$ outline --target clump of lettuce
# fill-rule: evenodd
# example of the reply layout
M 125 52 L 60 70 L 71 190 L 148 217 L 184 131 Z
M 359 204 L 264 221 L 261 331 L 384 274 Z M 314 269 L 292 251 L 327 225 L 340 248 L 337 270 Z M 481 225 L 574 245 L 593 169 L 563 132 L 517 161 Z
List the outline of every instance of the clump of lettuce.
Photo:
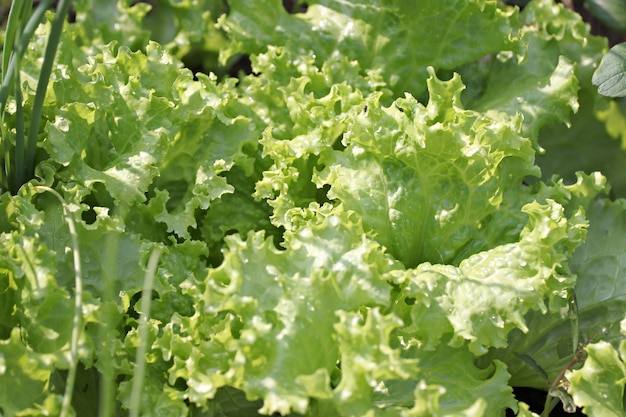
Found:
M 59 415 L 69 369 L 78 361 L 72 408 L 76 415 L 205 416 L 270 415 L 343 416 L 496 416 L 509 409 L 520 416 L 537 415 L 513 395 L 513 386 L 546 389 L 557 379 L 559 396 L 591 416 L 622 415 L 625 371 L 624 179 L 617 167 L 624 156 L 619 137 L 622 109 L 594 91 L 590 77 L 607 44 L 592 35 L 577 15 L 548 0 L 531 1 L 523 11 L 490 0 L 366 1 L 318 0 L 286 10 L 280 1 L 173 1 L 155 5 L 76 0 L 76 20 L 64 30 L 44 110 L 36 179 L 0 199 L 0 415 Z M 37 69 L 50 25 L 43 23 L 23 65 L 25 109 L 32 103 Z M 142 295 L 149 257 L 157 249 L 161 254 L 151 289 L 151 309 Z M 73 242 L 65 217 L 74 221 L 80 250 L 82 293 L 76 292 Z M 72 356 L 73 300 L 80 295 L 82 304 L 77 358 Z M 225 75 L 234 60 L 248 55 L 252 70 L 235 78 Z M 195 53 L 205 54 L 204 73 L 194 73 L 182 63 Z M 40 186 L 51 187 L 63 196 L 62 204 Z M 568 366 L 581 350 L 586 354 L 577 365 Z M 133 402 L 133 388 L 140 386 L 140 403 Z M 145 361 L 145 372 L 137 373 L 138 360 Z M 4 129 L 15 128 L 9 116 Z

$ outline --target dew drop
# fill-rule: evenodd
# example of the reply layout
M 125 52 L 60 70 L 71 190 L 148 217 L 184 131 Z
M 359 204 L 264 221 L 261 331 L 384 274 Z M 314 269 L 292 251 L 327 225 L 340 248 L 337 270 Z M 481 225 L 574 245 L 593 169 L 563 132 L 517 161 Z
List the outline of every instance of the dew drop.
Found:
M 59 130 L 63 132 L 67 132 L 69 129 L 69 124 L 67 120 L 62 118 L 59 118 L 56 123 L 56 126 Z

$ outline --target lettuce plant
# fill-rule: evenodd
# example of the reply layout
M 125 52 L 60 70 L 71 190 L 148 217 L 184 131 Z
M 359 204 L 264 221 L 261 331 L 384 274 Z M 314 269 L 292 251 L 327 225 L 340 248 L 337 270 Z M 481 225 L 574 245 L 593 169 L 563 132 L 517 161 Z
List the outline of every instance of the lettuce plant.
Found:
M 591 78 L 608 45 L 591 34 L 578 15 L 549 0 L 532 0 L 523 10 L 491 0 L 354 1 L 318 0 L 284 6 L 279 0 L 164 1 L 152 12 L 145 2 L 75 0 L 75 20 L 63 30 L 41 114 L 35 177 L 0 200 L 0 415 L 199 416 L 291 415 L 296 416 L 546 416 L 557 402 L 591 416 L 624 416 L 626 333 L 624 125 L 622 108 L 596 91 Z M 32 109 L 38 72 L 54 16 L 50 13 L 34 34 L 21 62 L 21 94 L 9 97 L 4 132 L 16 130 L 13 108 Z M 534 410 L 513 393 L 518 386 L 546 390 L 545 409 Z M 200 52 L 205 72 L 193 73 L 182 63 Z M 240 57 L 249 57 L 251 70 L 232 74 Z

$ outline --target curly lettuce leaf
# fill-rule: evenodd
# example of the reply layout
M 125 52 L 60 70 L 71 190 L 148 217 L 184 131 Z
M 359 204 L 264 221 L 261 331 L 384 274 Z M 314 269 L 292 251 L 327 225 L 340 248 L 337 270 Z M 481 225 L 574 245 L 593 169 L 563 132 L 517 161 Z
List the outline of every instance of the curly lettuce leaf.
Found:
M 337 349 L 333 327 L 337 319 L 334 313 L 339 310 L 354 311 L 363 305 L 388 304 L 390 288 L 385 274 L 395 265 L 375 243 L 364 239 L 358 221 L 342 210 L 322 207 L 318 210 L 304 210 L 301 215 L 305 223 L 298 230 L 286 234 L 282 250 L 277 249 L 259 233 L 249 235 L 246 242 L 235 236 L 227 239 L 228 248 L 221 266 L 209 272 L 205 295 L 205 314 L 234 311 L 242 321 L 238 336 L 224 346 L 233 358 L 230 373 L 239 377 L 232 382 L 253 398 L 264 397 L 264 410 L 271 412 L 306 411 L 309 396 L 322 398 L 330 396 L 329 379 L 337 360 Z
M 526 56 L 521 64 L 513 57 L 499 56 L 493 60 L 489 73 L 489 80 L 480 98 L 467 105 L 480 111 L 498 110 L 513 115 L 520 113 L 524 116 L 523 133 L 532 138 L 536 138 L 539 131 L 546 124 L 556 122 L 569 122 L 570 112 L 579 110 L 577 95 L 580 83 L 575 75 L 575 65 L 562 54 L 555 43 L 540 38 L 543 35 L 528 31 L 523 38 L 527 43 Z
M 626 352 L 626 341 L 622 341 L 618 351 L 610 343 L 602 341 L 588 345 L 584 348 L 587 355 L 583 368 L 566 373 L 569 384 L 568 393 L 572 396 L 576 405 L 582 408 L 586 415 L 593 417 L 618 417 L 626 415 L 626 411 L 624 407 L 624 395 L 626 383 L 626 366 L 624 359 Z M 626 336 L 625 328 L 623 320 L 622 325 L 622 334 Z
M 0 254 L 0 278 L 10 291 L 5 299 L 11 312 L 4 323 L 12 327 L 11 334 L 17 333 L 19 346 L 28 353 L 28 362 L 39 363 L 35 367 L 42 380 L 43 389 L 24 385 L 33 406 L 49 408 L 56 397 L 45 393 L 62 394 L 65 385 L 66 371 L 70 362 L 69 342 L 73 323 L 73 284 L 75 271 L 70 267 L 72 256 L 71 241 L 64 219 L 64 213 L 58 202 L 47 194 L 28 194 L 24 188 L 23 193 L 8 200 L 3 207 L 9 214 L 8 223 L 15 225 L 16 231 L 1 233 L 0 238 L 3 242 Z M 81 218 L 82 207 L 70 206 L 81 251 L 83 318 L 84 327 L 79 333 L 79 351 L 80 369 L 94 366 L 99 371 L 112 380 L 132 375 L 136 343 L 135 319 L 142 307 L 131 299 L 141 291 L 146 259 L 154 243 L 142 240 L 136 235 L 124 231 L 123 223 L 102 211 L 93 223 L 85 224 Z M 188 316 L 194 313 L 191 301 L 177 285 L 186 277 L 192 276 L 199 266 L 198 259 L 206 254 L 206 247 L 198 242 L 185 242 L 165 250 L 163 261 L 154 285 L 155 299 L 153 317 L 163 323 L 168 323 L 173 315 Z M 86 388 L 76 395 L 73 404 L 74 410 L 91 410 L 83 400 L 89 396 L 97 399 L 99 395 L 96 382 L 84 381 Z M 163 392 L 165 379 L 154 369 L 150 383 L 159 387 L 154 391 Z M 7 335 L 5 346 L 0 347 L 0 355 L 11 354 L 15 337 Z M 11 367 L 5 377 L 21 379 L 21 383 L 27 384 L 29 378 Z M 77 384 L 82 384 L 81 379 L 94 373 L 80 371 Z M 187 406 L 180 402 L 177 410 Z M 169 398 L 155 397 L 169 402 Z M 16 402 L 25 410 L 27 406 Z M 27 359 L 20 359 L 23 365 Z
M 76 13 L 77 28 L 81 31 L 82 40 L 86 43 L 92 42 L 102 44 L 107 44 L 111 42 L 115 42 L 135 50 L 144 48 L 149 39 L 150 32 L 143 27 L 142 22 L 151 9 L 149 3 L 141 2 L 131 5 L 129 1 L 108 1 L 78 0 L 73 2 Z
M 509 376 L 501 362 L 468 371 L 467 362 L 475 356 L 463 345 L 456 347 L 441 345 L 437 351 L 422 349 L 408 352 L 401 339 L 411 332 L 410 323 L 428 328 L 434 325 L 428 319 L 399 316 L 393 311 L 383 312 L 395 298 L 392 282 L 401 282 L 393 275 L 401 266 L 382 252 L 381 247 L 365 237 L 359 218 L 355 214 L 327 206 L 291 210 L 293 229 L 287 231 L 280 250 L 260 233 L 250 233 L 245 241 L 237 235 L 229 236 L 222 266 L 209 270 L 206 281 L 197 276 L 181 283 L 184 292 L 194 299 L 195 314 L 185 317 L 175 313 L 155 338 L 153 348 L 172 364 L 168 370 L 170 386 L 182 377 L 186 382 L 185 389 L 175 395 L 199 405 L 219 398 L 220 390 L 232 387 L 242 390 L 249 400 L 264 400 L 260 412 L 303 413 L 310 415 L 367 415 L 396 416 L 425 415 L 427 409 L 438 415 L 489 415 L 517 405 L 506 382 Z
M 515 409 L 516 405 L 508 381 L 509 375 L 504 365 L 497 361 L 485 368 L 481 368 L 467 364 L 473 361 L 474 355 L 464 347 L 459 349 L 442 344 L 436 351 L 429 351 L 413 346 L 405 351 L 404 356 L 417 362 L 418 371 L 411 379 L 405 380 L 396 379 L 386 380 L 376 387 L 373 397 L 375 405 L 386 410 L 398 410 L 401 417 L 434 416 L 479 416 L 500 415 L 508 408 Z
M 503 201 L 510 194 L 524 195 L 523 177 L 537 173 L 533 164 L 534 153 L 531 142 L 519 134 L 520 119 L 497 113 L 484 114 L 464 109 L 460 101 L 460 94 L 464 87 L 458 75 L 447 81 L 438 81 L 432 71 L 428 81 L 430 97 L 428 105 L 423 106 L 410 96 L 398 100 L 389 108 L 381 107 L 374 99 L 368 100 L 366 109 L 347 120 L 342 142 L 347 148 L 326 155 L 321 161 L 326 167 L 314 178 L 319 187 L 329 186 L 328 198 L 339 201 L 362 216 L 365 228 L 398 259 L 409 267 L 425 262 L 457 263 L 470 253 L 489 247 L 495 233 L 500 242 L 514 239 L 518 232 L 517 221 L 510 219 L 509 224 L 502 224 L 498 212 Z M 490 225 L 492 221 L 500 224 L 496 230 Z
M 43 145 L 53 161 L 60 166 L 55 174 L 70 190 L 75 187 L 93 190 L 79 195 L 94 209 L 115 211 L 117 206 L 134 207 L 140 218 L 129 220 L 129 226 L 144 224 L 134 230 L 147 235 L 164 228 L 157 240 L 167 240 L 167 233 L 189 239 L 192 233 L 198 234 L 199 222 L 213 201 L 235 190 L 224 177 L 229 170 L 236 166 L 248 177 L 259 174 L 255 170 L 257 140 L 264 125 L 250 108 L 239 101 L 233 81 L 218 85 L 215 76 L 199 75 L 196 80 L 189 71 L 180 69 L 182 64 L 155 43 L 148 43 L 144 51 L 131 52 L 127 47 L 113 43 L 86 49 L 75 45 L 77 31 L 68 31 L 61 46 L 60 65 L 70 66 L 75 71 L 71 77 L 59 70 L 59 79 L 53 84 L 57 101 L 64 102 L 47 128 L 47 136 Z M 249 196 L 245 204 L 260 213 L 263 207 Z M 245 180 L 253 183 L 254 177 Z
M 517 35 L 519 25 L 517 11 L 512 8 L 501 8 L 495 1 L 477 0 L 468 1 L 453 0 L 425 2 L 409 7 L 401 1 L 385 2 L 373 0 L 361 3 L 349 3 L 332 0 L 320 0 L 308 3 L 305 13 L 289 14 L 278 0 L 246 0 L 231 4 L 229 12 L 218 20 L 218 26 L 228 34 L 230 44 L 221 51 L 223 61 L 238 53 L 257 54 L 265 52 L 268 46 L 283 46 L 297 54 L 313 51 L 318 65 L 338 54 L 358 62 L 362 72 L 380 73 L 389 88 L 398 96 L 408 92 L 419 97 L 424 91 L 427 66 L 450 69 L 488 54 L 504 50 L 519 51 Z M 333 72 L 334 77 L 341 77 L 341 73 Z M 466 36 L 469 30 L 473 36 Z M 350 78 L 340 78 L 348 82 Z
M 301 65 L 300 70 L 304 69 L 297 78 L 292 78 L 291 71 L 281 75 L 281 81 L 286 81 L 287 85 L 283 86 L 273 80 L 266 94 L 272 94 L 271 86 L 275 85 L 280 93 L 279 98 L 273 98 L 271 103 L 281 109 L 281 113 L 272 109 L 273 120 L 269 128 L 264 131 L 260 142 L 265 157 L 272 161 L 272 165 L 264 170 L 262 180 L 256 183 L 255 197 L 266 199 L 273 209 L 271 217 L 273 224 L 290 228 L 289 209 L 307 207 L 311 202 L 323 203 L 327 201 L 326 190 L 315 183 L 313 179 L 322 162 L 322 157 L 336 147 L 341 147 L 339 140 L 345 128 L 343 123 L 363 111 L 364 99 L 360 91 L 353 89 L 345 83 L 335 84 L 328 80 L 305 58 L 306 65 Z M 281 57 L 289 56 L 288 52 L 277 51 L 266 56 L 271 60 L 279 53 Z
M 487 70 L 478 71 L 472 67 L 459 70 L 462 74 L 466 73 L 471 81 L 467 106 L 482 111 L 494 109 L 512 114 L 521 113 L 524 118 L 523 130 L 533 141 L 544 126 L 550 126 L 551 132 L 540 137 L 538 149 L 544 146 L 543 138 L 549 141 L 560 136 L 555 130 L 565 135 L 578 134 L 585 127 L 581 124 L 568 129 L 578 110 L 587 111 L 588 103 L 580 103 L 579 93 L 585 94 L 595 90 L 591 83 L 592 74 L 606 47 L 606 38 L 591 35 L 590 30 L 578 14 L 549 0 L 530 2 L 520 14 L 521 23 L 520 38 L 525 43 L 524 56 L 521 61 L 510 53 L 501 53 L 487 58 Z M 559 152 L 549 152 L 547 159 L 560 157 Z M 578 142 L 587 137 L 582 133 Z M 550 178 L 551 172 L 543 177 Z M 579 163 L 577 169 L 583 168 Z
M 219 65 L 218 60 L 219 50 L 227 45 L 227 40 L 222 32 L 216 27 L 215 20 L 227 10 L 228 4 L 211 0 L 168 0 L 155 2 L 139 2 L 127 0 L 111 1 L 75 0 L 73 4 L 76 25 L 73 27 L 78 31 L 77 44 L 84 45 L 107 44 L 112 42 L 129 48 L 134 51 L 146 51 L 147 45 L 152 41 L 157 42 L 171 55 L 183 61 L 189 68 L 206 73 L 213 72 L 222 75 L 228 71 L 231 64 L 227 66 Z
M 378 383 L 383 380 L 390 379 L 406 379 L 416 376 L 418 360 L 402 357 L 400 349 L 392 349 L 389 345 L 390 336 L 393 330 L 402 325 L 402 321 L 394 315 L 382 315 L 376 307 L 368 311 L 364 320 L 359 313 L 338 311 L 339 322 L 335 324 L 340 352 L 340 361 L 342 369 L 341 380 L 334 392 L 334 398 L 341 415 L 375 415 L 372 411 L 376 397 L 372 398 Z
M 407 273 L 407 286 L 403 289 L 411 305 L 407 310 L 414 324 L 405 330 L 407 335 L 414 337 L 422 343 L 425 349 L 436 349 L 443 335 L 453 333 L 450 344 L 457 347 L 469 340 L 469 349 L 477 355 L 486 353 L 488 347 L 506 347 L 508 333 L 516 327 L 526 333 L 528 328 L 523 315 L 531 310 L 548 311 L 543 299 L 550 298 L 556 305 L 566 289 L 573 284 L 573 277 L 568 273 L 565 263 L 569 254 L 567 246 L 584 241 L 586 223 L 580 212 L 569 219 L 563 215 L 563 207 L 553 201 L 549 201 L 544 205 L 535 203 L 525 206 L 524 211 L 529 215 L 529 222 L 521 233 L 519 242 L 502 245 L 487 251 L 475 254 L 462 261 L 459 266 L 422 264 Z M 419 326 L 424 322 L 437 323 L 433 328 Z
M 55 94 L 58 100 L 69 100 L 50 125 L 44 146 L 54 160 L 65 167 L 57 173 L 67 183 L 78 181 L 88 187 L 95 183 L 102 183 L 115 201 L 123 203 L 135 203 L 144 201 L 148 186 L 158 174 L 157 163 L 162 159 L 167 148 L 167 139 L 177 131 L 177 127 L 163 118 L 174 106 L 169 97 L 169 87 L 166 91 L 163 84 L 172 83 L 179 76 L 173 61 L 154 43 L 146 55 L 123 48 L 115 51 L 112 44 L 105 46 L 98 52 L 94 51 L 89 63 L 83 52 L 84 65 L 80 66 L 80 73 L 71 77 L 67 76 L 54 84 Z
M 559 309 L 584 266 L 571 264 L 572 252 L 584 241 L 587 209 L 594 224 L 603 212 L 588 203 L 605 186 L 594 176 L 568 187 L 561 182 L 527 184 L 539 171 L 534 162 L 538 131 L 551 132 L 552 122 L 565 122 L 576 105 L 576 90 L 586 91 L 598 44 L 572 15 L 546 1 L 536 1 L 521 14 L 494 1 L 426 1 L 411 9 L 400 2 L 311 2 L 305 13 L 287 15 L 279 1 L 235 1 L 219 24 L 231 41 L 221 57 L 251 53 L 253 74 L 219 81 L 214 75 L 192 75 L 176 57 L 187 47 L 184 34 L 180 46 L 149 43 L 144 28 L 147 6 L 77 1 L 77 19 L 88 27 L 69 26 L 64 33 L 46 107 L 42 152 L 49 160 L 39 166 L 41 180 L 59 189 L 71 207 L 82 251 L 85 283 L 80 379 L 86 384 L 99 373 L 119 382 L 116 407 L 129 408 L 138 340 L 137 322 L 144 309 L 138 296 L 148 254 L 156 245 L 164 250 L 154 283 L 141 411 L 157 415 L 248 415 L 254 412 L 330 416 L 500 415 L 508 408 L 530 416 L 529 408 L 514 401 L 510 385 L 528 380 L 509 355 L 512 350 L 546 344 L 552 356 L 537 359 L 548 371 L 564 337 Z M 25 190 L 21 197 L 2 196 L 0 279 L 1 326 L 0 360 L 19 358 L 44 369 L 36 375 L 0 365 L 1 379 L 17 378 L 34 391 L 17 406 L 58 409 L 62 370 L 66 368 L 72 279 L 70 242 L 58 203 Z M 468 73 L 478 58 L 486 77 L 467 103 L 462 101 L 466 80 L 450 72 Z M 47 33 L 44 25 L 26 58 L 25 89 L 31 86 Z M 624 311 L 618 291 L 608 296 L 605 286 L 591 287 L 579 276 L 578 284 L 611 309 Z M 181 21 L 206 22 L 210 14 L 183 15 L 193 0 L 175 4 Z M 593 322 L 599 340 L 612 339 L 615 327 Z M 575 390 L 588 391 L 587 381 L 596 381 L 590 365 Z M 582 302 L 584 318 L 607 316 Z
M 11 332 L 10 337 L 0 340 L 0 399 L 3 414 L 10 416 L 27 410 L 36 411 L 37 406 L 44 407 L 51 411 L 60 411 L 60 398 L 49 394 L 46 388 L 51 374 L 54 370 L 54 363 L 34 352 L 23 343 L 20 329 L 16 327 Z
M 589 26 L 578 13 L 567 8 L 562 4 L 557 4 L 548 0 L 532 1 L 520 15 L 520 19 L 525 27 L 522 32 L 531 33 L 545 41 L 550 41 L 556 44 L 561 55 L 576 63 L 575 73 L 581 88 L 587 90 L 592 89 L 592 77 L 597 65 L 607 46 L 607 38 L 592 35 Z
M 40 236 L 38 230 L 44 226 L 45 216 L 26 197 L 20 196 L 12 199 L 6 207 L 10 211 L 9 222 L 17 225 L 16 230 L 0 235 L 2 242 L 2 252 L 3 280 L 8 280 L 8 285 L 14 292 L 12 297 L 14 313 L 9 321 L 14 325 L 22 327 L 23 331 L 22 336 L 33 351 L 40 353 L 55 353 L 60 360 L 69 342 L 72 327 L 73 303 L 68 289 L 58 283 L 55 276 L 58 274 L 56 250 L 48 247 Z M 63 223 L 63 219 L 50 227 L 54 230 Z
M 585 243 L 575 251 L 570 262 L 571 271 L 577 275 L 575 290 L 578 309 L 577 324 L 578 342 L 584 344 L 599 342 L 611 343 L 616 349 L 625 338 L 620 329 L 620 323 L 626 310 L 624 287 L 621 283 L 623 275 L 623 251 L 624 205 L 623 200 L 612 201 L 600 198 L 591 202 L 587 210 L 590 226 Z M 547 385 L 546 377 L 551 382 L 574 357 L 574 339 L 572 323 L 557 310 L 552 310 L 550 315 L 528 314 L 526 318 L 530 331 L 524 335 L 514 330 L 509 338 L 510 348 L 502 351 L 496 356 L 508 364 L 512 376 L 511 383 L 516 386 L 528 386 L 545 389 Z M 546 373 L 543 377 L 517 355 L 528 357 Z
M 592 76 L 607 48 L 607 39 L 591 35 L 589 26 L 576 13 L 550 1 L 534 1 L 529 3 L 520 16 L 524 25 L 522 31 L 528 43 L 528 56 L 519 68 L 513 59 L 508 59 L 504 64 L 498 63 L 494 69 L 503 76 L 488 80 L 496 85 L 507 79 L 516 79 L 513 85 L 500 90 L 503 97 L 507 96 L 507 90 L 515 91 L 516 87 L 534 79 L 539 83 L 539 91 L 558 86 L 565 87 L 566 83 L 546 84 L 537 77 L 558 61 L 573 64 L 575 78 L 568 89 L 562 89 L 559 94 L 537 97 L 538 90 L 530 82 L 525 92 L 518 92 L 524 102 L 523 111 L 533 130 L 536 120 L 543 119 L 546 123 L 539 127 L 538 146 L 545 151 L 537 157 L 537 163 L 541 167 L 544 180 L 556 175 L 575 182 L 577 171 L 591 172 L 600 171 L 608 178 L 616 197 L 625 196 L 625 182 L 623 166 L 625 155 L 619 144 L 610 137 L 620 137 L 619 128 L 622 117 L 617 108 L 597 93 L 597 89 L 592 83 Z M 570 97 L 571 109 L 576 112 L 568 116 L 565 104 L 549 103 L 561 95 Z M 549 120 L 544 118 L 555 116 L 551 108 L 559 109 L 559 119 Z M 519 71 L 524 66 L 533 67 L 533 72 Z M 541 101 L 529 99 L 533 95 Z M 578 96 L 572 101 L 572 92 Z M 500 73 L 507 66 L 510 70 Z M 567 80 L 559 76 L 560 81 Z

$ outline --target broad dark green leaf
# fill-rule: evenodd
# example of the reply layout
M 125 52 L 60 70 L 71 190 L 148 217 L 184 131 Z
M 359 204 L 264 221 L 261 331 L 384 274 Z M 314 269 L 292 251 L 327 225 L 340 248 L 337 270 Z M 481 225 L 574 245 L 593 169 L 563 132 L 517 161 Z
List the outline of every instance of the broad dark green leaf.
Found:
M 622 43 L 611 48 L 607 54 L 602 59 L 598 68 L 594 74 L 592 80 L 593 84 L 597 86 L 600 94 L 611 97 L 621 97 L 626 96 L 626 43 Z

